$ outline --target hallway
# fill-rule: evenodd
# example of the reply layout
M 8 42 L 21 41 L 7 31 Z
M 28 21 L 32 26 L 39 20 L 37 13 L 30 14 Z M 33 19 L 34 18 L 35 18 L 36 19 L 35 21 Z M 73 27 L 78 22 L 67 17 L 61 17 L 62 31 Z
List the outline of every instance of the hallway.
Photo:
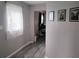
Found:
M 45 43 L 44 38 L 40 37 L 42 38 L 38 38 L 41 40 L 39 40 L 35 43 L 31 44 L 23 49 L 23 50 L 18 53 L 11 58 L 44 58 L 45 56 Z

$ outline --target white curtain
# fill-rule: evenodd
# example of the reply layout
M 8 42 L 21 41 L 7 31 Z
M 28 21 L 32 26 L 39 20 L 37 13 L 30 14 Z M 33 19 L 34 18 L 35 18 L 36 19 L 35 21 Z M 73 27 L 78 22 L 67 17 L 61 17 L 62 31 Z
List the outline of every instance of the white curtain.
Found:
M 23 31 L 23 18 L 22 11 L 22 7 L 12 4 L 8 3 L 6 5 L 6 10 L 7 22 L 7 32 L 13 35 L 17 35 L 15 36 L 19 35 L 22 35 Z

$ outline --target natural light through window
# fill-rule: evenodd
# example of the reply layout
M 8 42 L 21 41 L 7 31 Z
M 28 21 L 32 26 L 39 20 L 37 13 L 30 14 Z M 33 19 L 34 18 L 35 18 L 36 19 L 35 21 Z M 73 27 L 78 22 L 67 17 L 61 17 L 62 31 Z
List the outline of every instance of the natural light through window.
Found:
M 44 17 L 42 13 L 41 15 L 41 24 L 43 24 L 43 22 L 44 18 L 42 17 Z
M 7 3 L 6 9 L 7 13 L 7 31 L 11 33 L 17 33 L 21 34 L 23 31 L 23 21 L 22 8 L 19 6 L 12 4 Z

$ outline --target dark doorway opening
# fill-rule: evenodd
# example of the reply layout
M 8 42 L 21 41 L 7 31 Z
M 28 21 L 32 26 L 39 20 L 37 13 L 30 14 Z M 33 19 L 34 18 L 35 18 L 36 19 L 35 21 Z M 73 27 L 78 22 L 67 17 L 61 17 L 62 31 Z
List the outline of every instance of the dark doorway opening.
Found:
M 35 21 L 34 19 L 35 25 L 34 24 L 35 28 L 34 27 L 35 30 L 36 42 L 43 42 L 44 41 L 45 43 L 45 36 L 46 32 L 45 34 L 46 28 L 46 11 L 35 11 L 34 16 Z

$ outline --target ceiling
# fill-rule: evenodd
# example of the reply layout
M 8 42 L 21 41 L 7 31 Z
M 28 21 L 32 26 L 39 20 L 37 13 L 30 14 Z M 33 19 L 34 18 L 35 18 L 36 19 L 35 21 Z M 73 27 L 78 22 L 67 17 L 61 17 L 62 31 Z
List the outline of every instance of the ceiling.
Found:
M 41 4 L 48 2 L 46 1 L 23 1 L 26 3 L 30 5 Z

